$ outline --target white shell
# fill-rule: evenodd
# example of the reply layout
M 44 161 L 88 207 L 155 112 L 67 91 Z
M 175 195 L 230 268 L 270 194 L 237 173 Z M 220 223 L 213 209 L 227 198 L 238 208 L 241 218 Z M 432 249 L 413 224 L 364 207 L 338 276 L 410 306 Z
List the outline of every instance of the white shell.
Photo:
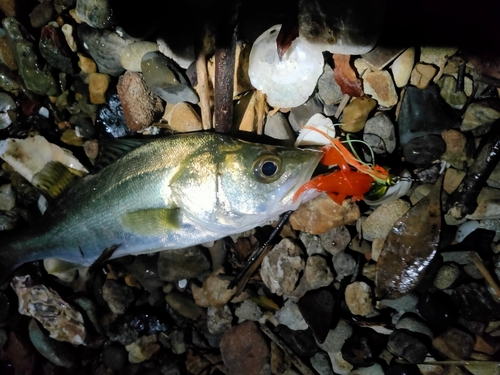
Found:
M 460 243 L 461 242 L 471 233 L 477 229 L 478 229 L 480 224 L 479 221 L 466 221 L 459 226 L 457 231 L 456 234 L 455 240 Z
M 50 143 L 42 136 L 37 136 L 24 139 L 18 139 L 10 138 L 0 141 L 0 157 L 11 166 L 14 170 L 20 174 L 26 179 L 31 182 L 34 175 L 41 171 L 48 162 L 57 161 L 70 168 L 80 171 L 84 173 L 88 173 L 87 169 L 69 152 L 54 144 Z
M 316 145 L 319 146 L 330 144 L 330 140 L 318 132 L 304 127 L 300 131 L 296 141 L 294 145 L 295 147 Z M 320 130 L 325 133 L 334 138 L 336 135 L 336 130 L 334 124 L 330 118 L 326 117 L 322 114 L 319 113 L 312 116 L 308 121 L 305 126 L 310 128 L 314 128 Z
M 290 108 L 298 106 L 305 103 L 313 92 L 319 78 L 323 71 L 324 60 L 322 51 L 299 36 L 292 43 L 280 62 L 278 55 L 276 40 L 282 25 L 275 25 L 259 36 L 252 47 L 249 64 L 249 75 L 252 85 L 266 94 L 268 103 L 273 107 Z

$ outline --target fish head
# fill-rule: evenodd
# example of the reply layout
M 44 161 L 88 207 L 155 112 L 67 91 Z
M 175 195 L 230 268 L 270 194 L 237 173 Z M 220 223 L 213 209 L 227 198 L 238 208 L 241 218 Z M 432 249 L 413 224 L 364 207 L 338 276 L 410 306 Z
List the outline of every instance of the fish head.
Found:
M 171 187 L 179 205 L 192 220 L 207 229 L 215 232 L 244 231 L 260 225 L 276 217 L 283 212 L 296 209 L 303 199 L 293 200 L 295 192 L 310 179 L 323 154 L 321 151 L 273 146 L 249 143 L 224 137 L 224 142 L 217 142 L 209 148 L 195 154 L 189 161 L 189 168 L 186 168 Z

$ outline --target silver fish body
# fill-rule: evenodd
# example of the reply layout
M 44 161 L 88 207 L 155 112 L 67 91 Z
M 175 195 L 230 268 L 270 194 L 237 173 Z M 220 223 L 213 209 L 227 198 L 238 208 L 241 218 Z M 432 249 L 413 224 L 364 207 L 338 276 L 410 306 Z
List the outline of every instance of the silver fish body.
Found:
M 187 136 L 174 136 L 149 142 L 132 151 L 98 173 L 81 178 L 50 207 L 39 222 L 32 224 L 28 230 L 7 236 L 0 234 L 0 271 L 6 273 L 28 261 L 50 258 L 56 258 L 78 264 L 89 265 L 96 260 L 105 248 L 115 244 L 120 244 L 113 257 L 182 248 L 214 240 L 261 225 L 285 211 L 296 209 L 301 200 L 293 202 L 293 196 L 300 186 L 309 180 L 322 155 L 319 151 L 279 147 L 248 143 L 219 134 L 201 133 Z

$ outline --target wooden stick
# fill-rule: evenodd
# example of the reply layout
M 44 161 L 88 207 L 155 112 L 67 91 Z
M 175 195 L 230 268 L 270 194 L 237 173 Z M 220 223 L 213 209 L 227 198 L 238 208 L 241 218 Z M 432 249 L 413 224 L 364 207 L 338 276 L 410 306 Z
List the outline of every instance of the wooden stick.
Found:
M 487 282 L 493 289 L 497 297 L 500 298 L 500 287 L 493 278 L 489 272 L 484 265 L 482 261 L 475 251 L 471 251 L 470 253 L 469 251 L 469 257 L 474 264 L 479 270 L 484 277 Z
M 204 130 L 208 130 L 212 128 L 212 117 L 210 105 L 210 92 L 208 80 L 207 65 L 206 56 L 205 54 L 206 52 L 204 47 L 202 47 L 197 58 L 196 63 L 197 82 L 196 90 L 200 98 L 200 102 L 199 104 L 201 111 L 202 125 Z

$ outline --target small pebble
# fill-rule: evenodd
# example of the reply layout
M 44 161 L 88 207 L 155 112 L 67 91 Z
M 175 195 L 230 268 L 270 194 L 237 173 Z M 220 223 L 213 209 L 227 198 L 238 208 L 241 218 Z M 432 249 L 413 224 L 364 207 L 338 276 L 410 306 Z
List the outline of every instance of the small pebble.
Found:
M 335 270 L 336 274 L 336 280 L 342 280 L 343 277 L 351 275 L 354 271 L 356 267 L 356 261 L 353 256 L 343 251 L 336 254 L 333 259 L 333 266 Z
M 319 235 L 320 242 L 324 250 L 333 255 L 335 255 L 344 250 L 345 250 L 351 240 L 351 236 L 346 226 L 342 225 L 331 229 Z
M 397 104 L 399 98 L 395 89 L 394 82 L 391 76 L 388 71 L 382 70 L 384 71 L 377 71 L 366 74 L 363 78 L 363 87 L 364 91 L 367 95 L 371 95 L 372 98 L 377 101 L 378 105 L 385 107 L 391 107 Z
M 187 294 L 174 291 L 172 291 L 165 296 L 166 302 L 176 311 L 181 315 L 187 318 L 192 320 L 196 320 L 203 312 L 201 308 L 195 304 L 193 300 L 189 298 Z
M 207 311 L 207 324 L 209 332 L 213 334 L 221 334 L 227 330 L 231 327 L 231 323 L 233 319 L 233 316 L 230 309 L 228 305 L 223 306 L 225 307 L 219 308 L 209 307 Z
M 369 115 L 377 105 L 376 101 L 368 97 L 360 97 L 358 98 L 354 98 L 344 109 L 342 116 L 342 130 L 349 132 L 357 132 L 361 131 L 364 127 L 366 123 L 367 119 Z
M 406 330 L 402 330 L 396 329 L 391 334 L 387 346 L 390 351 L 397 356 L 402 358 L 411 363 L 420 363 L 424 361 L 428 350 L 423 342 L 410 332 Z
M 459 266 L 455 263 L 445 263 L 440 269 L 434 280 L 434 286 L 439 289 L 443 290 L 449 288 L 453 284 L 460 274 Z
M 141 72 L 141 62 L 143 57 L 146 53 L 151 52 L 158 51 L 158 47 L 157 43 L 145 41 L 138 41 L 140 42 L 135 42 L 128 45 L 121 51 L 120 58 L 120 62 L 123 68 L 128 71 Z
M 432 343 L 437 350 L 450 359 L 455 360 L 461 360 L 470 358 L 474 347 L 475 338 L 471 335 L 463 331 L 456 328 L 450 328 L 434 339 Z
M 240 303 L 242 304 L 235 309 L 235 314 L 239 319 L 238 324 L 246 320 L 254 321 L 258 321 L 262 316 L 262 311 L 256 303 L 249 299 L 248 299 Z
M 364 128 L 363 139 L 372 148 L 375 153 L 379 154 L 392 153 L 396 147 L 396 142 L 395 129 L 394 125 L 386 113 L 380 113 L 368 119 Z
M 129 306 L 135 299 L 133 292 L 129 287 L 115 280 L 109 279 L 104 283 L 102 290 L 102 295 L 104 299 L 108 304 L 111 311 L 116 314 L 124 314 Z
M 350 284 L 346 287 L 345 294 L 345 300 L 348 307 L 352 314 L 356 315 L 365 316 L 369 316 L 373 311 L 373 301 L 372 296 L 373 292 L 369 285 L 363 282 L 355 282 Z
M 411 47 L 406 50 L 398 57 L 396 59 L 391 66 L 391 70 L 393 74 L 395 83 L 398 88 L 406 86 L 410 78 L 413 68 L 415 61 L 415 47 Z
M 473 130 L 481 126 L 491 124 L 496 120 L 500 118 L 500 110 L 489 101 L 487 100 L 482 100 L 480 101 L 475 101 L 468 105 L 464 115 L 460 126 L 460 130 L 465 132 Z
M 404 200 L 399 199 L 391 203 L 383 204 L 370 214 L 366 220 L 362 223 L 363 233 L 363 238 L 369 241 L 373 241 L 376 238 L 382 238 L 384 239 L 392 228 L 395 221 L 403 215 L 410 209 L 410 205 Z
M 207 250 L 199 246 L 190 247 L 178 250 L 172 250 L 160 252 L 158 262 L 158 273 L 162 280 L 169 281 L 176 281 L 184 279 L 191 279 L 202 275 L 210 270 L 210 258 Z
M 93 104 L 102 104 L 106 103 L 106 99 L 105 95 L 109 85 L 110 79 L 108 75 L 100 73 L 91 73 L 89 76 L 89 84 L 90 102 Z
M 113 370 L 120 370 L 127 364 L 128 360 L 128 354 L 124 346 L 117 344 L 113 344 L 103 347 L 102 358 L 103 362 L 105 365 Z
M 304 330 L 308 329 L 308 326 L 299 310 L 298 305 L 294 302 L 290 300 L 287 300 L 284 305 L 275 315 L 278 323 L 285 325 L 291 329 L 296 331 L 300 330 Z
M 428 87 L 432 80 L 436 75 L 438 71 L 434 66 L 426 64 L 421 63 L 417 63 L 412 71 L 410 79 L 410 83 L 420 89 L 424 89 Z
M 169 126 L 173 131 L 181 133 L 200 131 L 203 130 L 201 119 L 197 112 L 196 112 L 192 106 L 184 102 L 175 104 L 170 115 Z

